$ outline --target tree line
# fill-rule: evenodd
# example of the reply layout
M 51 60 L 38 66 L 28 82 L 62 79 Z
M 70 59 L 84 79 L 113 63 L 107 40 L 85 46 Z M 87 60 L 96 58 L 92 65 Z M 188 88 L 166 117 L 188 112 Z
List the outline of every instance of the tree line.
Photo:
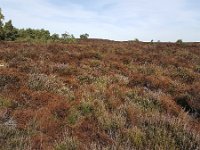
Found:
M 47 30 L 43 29 L 30 29 L 32 28 L 24 29 L 19 29 L 13 26 L 12 21 L 13 20 L 10 20 L 4 23 L 4 15 L 2 14 L 1 7 L 0 10 L 0 41 L 33 41 L 37 42 L 56 41 L 56 42 L 58 41 L 75 42 L 76 40 L 75 36 L 72 34 L 68 34 L 70 33 L 66 32 L 60 35 L 56 33 L 52 34 Z M 80 39 L 87 39 L 89 38 L 89 34 L 85 33 L 85 34 L 80 35 Z

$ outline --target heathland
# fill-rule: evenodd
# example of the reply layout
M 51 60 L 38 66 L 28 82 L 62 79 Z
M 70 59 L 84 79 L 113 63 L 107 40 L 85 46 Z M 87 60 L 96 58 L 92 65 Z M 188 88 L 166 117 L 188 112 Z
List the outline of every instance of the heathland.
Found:
M 55 149 L 59 150 L 72 149 L 179 149 L 181 150 L 200 149 L 200 125 L 199 121 L 200 113 L 200 43 L 156 43 L 152 42 L 146 43 L 137 41 L 119 42 L 105 40 L 83 39 L 72 43 L 56 42 L 45 43 L 23 42 L 0 42 L 0 149 Z

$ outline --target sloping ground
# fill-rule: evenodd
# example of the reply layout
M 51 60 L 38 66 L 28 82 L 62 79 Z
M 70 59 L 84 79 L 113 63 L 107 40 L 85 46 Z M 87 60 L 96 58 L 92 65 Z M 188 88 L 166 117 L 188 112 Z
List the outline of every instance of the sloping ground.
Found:
M 120 42 L 97 40 L 89 40 L 71 44 L 39 44 L 17 43 L 0 43 L 0 143 L 1 149 L 55 149 L 59 150 L 70 149 L 179 149 L 183 150 L 196 149 L 200 149 L 200 124 L 199 120 L 200 100 L 200 43 L 177 44 L 167 43 L 152 43 Z

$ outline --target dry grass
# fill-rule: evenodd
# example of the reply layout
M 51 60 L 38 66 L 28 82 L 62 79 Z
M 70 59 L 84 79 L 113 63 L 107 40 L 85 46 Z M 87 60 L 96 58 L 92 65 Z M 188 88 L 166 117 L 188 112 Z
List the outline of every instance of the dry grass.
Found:
M 200 58 L 199 43 L 183 43 L 185 44 L 162 43 L 120 42 L 97 40 L 88 40 L 70 44 L 57 44 L 5 43 L 0 43 L 0 64 L 7 64 L 4 66 L 0 67 L 0 144 L 2 149 L 55 149 L 59 150 L 92 149 L 175 149 L 185 150 L 194 149 L 200 149 L 200 137 L 199 128 L 200 106 L 199 102 L 200 96 L 200 73 L 199 75 Z

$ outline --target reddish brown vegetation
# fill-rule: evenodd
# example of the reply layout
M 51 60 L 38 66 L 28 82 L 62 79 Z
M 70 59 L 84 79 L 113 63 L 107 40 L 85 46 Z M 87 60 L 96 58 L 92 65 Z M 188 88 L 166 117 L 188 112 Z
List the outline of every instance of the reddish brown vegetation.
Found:
M 192 109 L 200 110 L 200 74 L 195 70 L 200 64 L 200 43 L 191 43 L 180 45 L 169 43 L 152 43 L 118 42 L 98 40 L 88 40 L 73 44 L 40 44 L 18 43 L 0 43 L 0 63 L 5 65 L 5 67 L 0 67 L 0 95 L 9 99 L 12 104 L 2 103 L 1 112 L 6 109 L 8 118 L 12 118 L 16 121 L 17 129 L 27 132 L 31 131 L 30 138 L 30 147 L 34 149 L 52 149 L 55 145 L 55 141 L 62 141 L 63 134 L 66 130 L 71 137 L 76 138 L 79 142 L 79 149 L 95 148 L 90 145 L 92 142 L 96 148 L 101 148 L 111 145 L 120 146 L 115 143 L 121 143 L 117 139 L 117 135 L 132 139 L 136 143 L 135 147 L 142 145 L 141 140 L 147 131 L 139 128 L 141 124 L 143 125 L 148 114 L 150 118 L 160 112 L 160 116 L 165 115 L 176 117 L 180 116 L 181 107 L 175 103 L 180 97 L 187 101 Z M 198 117 L 190 120 L 188 124 L 189 127 L 194 126 L 196 130 L 200 129 Z M 139 139 L 135 139 L 129 134 L 133 129 L 136 133 Z M 96 112 L 98 109 L 102 114 L 103 118 Z M 0 114 L 0 120 L 4 117 Z M 123 126 L 123 120 L 127 121 Z M 116 124 L 115 120 L 119 120 Z M 120 112 L 121 116 L 117 113 Z

